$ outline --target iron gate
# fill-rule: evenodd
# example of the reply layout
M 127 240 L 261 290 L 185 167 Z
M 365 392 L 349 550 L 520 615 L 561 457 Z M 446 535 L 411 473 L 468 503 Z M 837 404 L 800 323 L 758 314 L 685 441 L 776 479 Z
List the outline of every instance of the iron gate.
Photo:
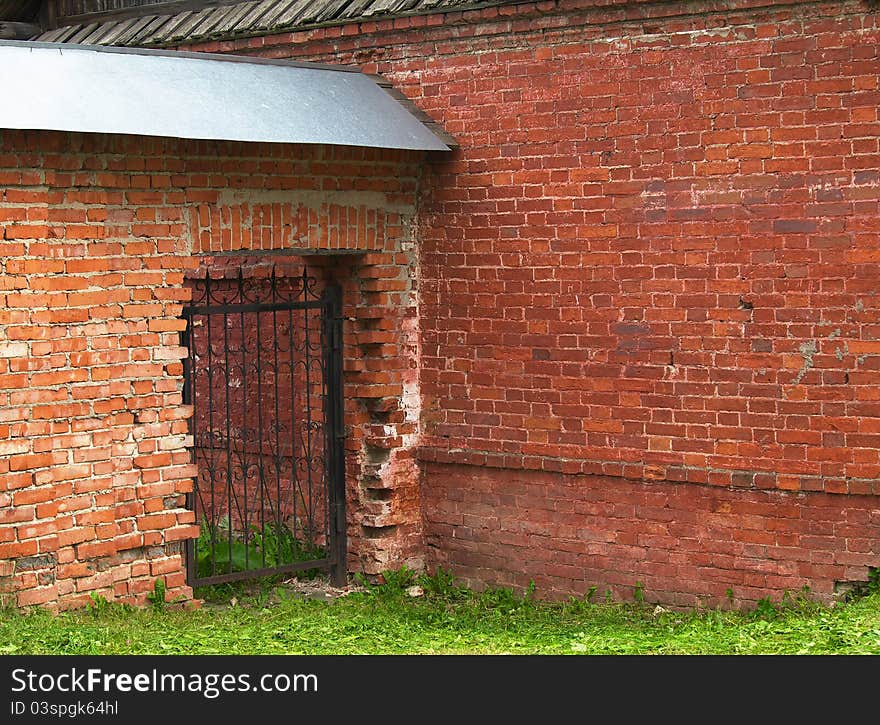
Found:
M 194 407 L 190 424 L 197 475 L 189 500 L 202 534 L 187 544 L 188 583 L 195 586 L 315 569 L 329 571 L 335 585 L 346 583 L 344 455 L 342 412 L 341 294 L 338 286 L 323 287 L 304 269 L 301 276 L 278 276 L 274 268 L 268 277 L 244 277 L 240 269 L 234 278 L 193 280 L 193 298 L 183 312 L 187 325 L 183 341 L 189 351 L 185 367 L 184 401 Z

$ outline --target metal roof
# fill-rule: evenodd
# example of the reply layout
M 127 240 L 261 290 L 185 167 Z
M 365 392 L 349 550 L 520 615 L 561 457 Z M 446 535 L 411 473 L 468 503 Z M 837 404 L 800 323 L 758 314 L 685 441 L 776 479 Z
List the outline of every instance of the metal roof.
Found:
M 378 84 L 375 79 L 354 69 L 223 55 L 135 49 L 101 48 L 79 45 L 0 41 L 0 77 L 4 78 L 0 128 L 53 130 L 243 141 L 324 144 L 447 152 L 450 147 Z
M 444 13 L 526 2 L 530 0 L 254 0 L 229 4 L 208 4 L 176 10 L 157 7 L 152 11 L 149 4 L 130 11 L 123 18 L 96 14 L 63 20 L 64 26 L 49 30 L 34 38 L 39 41 L 84 43 L 100 45 L 163 47 L 184 43 L 287 32 L 308 28 L 406 16 Z

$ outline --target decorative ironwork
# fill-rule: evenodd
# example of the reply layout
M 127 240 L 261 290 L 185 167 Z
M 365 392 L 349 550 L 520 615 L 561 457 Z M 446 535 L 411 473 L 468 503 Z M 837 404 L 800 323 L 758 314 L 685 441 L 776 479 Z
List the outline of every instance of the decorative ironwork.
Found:
M 240 270 L 234 278 L 194 280 L 193 298 L 183 313 L 188 323 L 183 342 L 189 350 L 185 368 L 184 400 L 195 409 L 190 423 L 198 472 L 189 503 L 201 527 L 201 536 L 187 545 L 189 584 L 196 586 L 311 569 L 329 570 L 335 583 L 345 583 L 346 563 L 340 290 L 334 285 L 319 289 L 318 281 L 305 270 L 297 277 L 278 276 L 273 268 L 267 277 L 245 277 Z

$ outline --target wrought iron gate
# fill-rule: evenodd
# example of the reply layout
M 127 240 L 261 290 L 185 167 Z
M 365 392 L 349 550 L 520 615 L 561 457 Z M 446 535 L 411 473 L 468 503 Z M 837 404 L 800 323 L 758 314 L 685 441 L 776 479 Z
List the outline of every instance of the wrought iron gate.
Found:
M 195 408 L 190 424 L 198 473 L 189 502 L 201 527 L 200 537 L 187 543 L 188 579 L 191 587 L 313 569 L 328 570 L 337 586 L 346 581 L 346 553 L 340 289 L 334 286 L 320 287 L 305 269 L 300 277 L 277 276 L 274 268 L 268 277 L 244 277 L 240 270 L 235 278 L 194 280 L 193 298 L 183 313 L 188 324 L 183 338 L 189 352 L 185 368 L 184 401 Z

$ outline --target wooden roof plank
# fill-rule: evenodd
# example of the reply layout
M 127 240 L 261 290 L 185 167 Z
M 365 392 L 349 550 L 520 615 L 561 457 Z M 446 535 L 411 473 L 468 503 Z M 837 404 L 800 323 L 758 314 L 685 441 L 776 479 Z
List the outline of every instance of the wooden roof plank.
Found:
M 303 24 L 314 23 L 321 12 L 325 8 L 327 0 L 317 0 L 308 4 L 303 13 L 300 17 L 298 23 Z
M 345 7 L 350 4 L 350 0 L 329 0 L 321 11 L 316 17 L 316 22 L 327 22 L 335 19 L 344 11 Z
M 57 28 L 40 35 L 41 40 L 45 42 L 61 42 L 58 40 L 71 32 L 71 26 L 67 26 L 65 27 Z
M 152 18 L 151 22 L 132 38 L 130 42 L 139 44 L 144 43 L 148 43 L 150 38 L 162 27 L 168 22 L 169 16 L 158 15 Z
M 255 27 L 255 29 L 269 29 L 275 27 L 277 19 L 297 0 L 276 0 L 272 7 L 262 16 Z
M 420 0 L 402 0 L 395 8 L 394 13 L 406 13 L 410 11 L 414 8 L 419 4 Z
M 91 45 L 95 45 L 100 44 L 100 39 L 106 36 L 110 30 L 106 24 L 101 24 L 96 27 L 92 33 L 78 41 L 82 44 Z
M 59 29 L 59 33 L 57 37 L 57 42 L 62 43 L 71 42 L 71 38 L 83 27 L 81 24 Z
M 142 18 L 146 15 L 155 19 L 131 32 L 134 26 L 122 20 L 104 20 L 101 24 L 107 27 L 106 35 L 99 35 L 102 44 L 157 46 L 216 38 L 230 38 L 261 34 L 289 32 L 318 25 L 338 24 L 408 15 L 437 13 L 506 4 L 517 4 L 526 0 L 411 0 L 253 0 L 236 3 L 223 0 L 209 0 L 213 3 L 209 8 L 202 5 L 194 10 L 181 10 L 163 15 L 155 15 L 162 5 L 149 12 L 149 5 L 135 18 Z M 34 40 L 50 42 L 71 42 L 70 36 L 61 41 L 56 31 L 47 31 Z M 72 32 L 79 38 L 81 29 L 95 24 L 73 26 Z M 206 0 L 189 0 L 188 7 Z
M 216 7 L 201 20 L 196 30 L 199 36 L 207 36 L 211 35 L 220 23 L 225 19 L 229 12 L 229 8 L 225 6 L 220 7 Z
M 170 41 L 182 41 L 188 39 L 196 28 L 213 12 L 214 8 L 207 8 L 200 11 L 195 12 L 183 23 L 170 34 L 167 39 Z
M 90 35 L 102 25 L 99 23 L 93 23 L 86 26 L 80 26 L 80 30 L 69 37 L 66 42 L 73 43 L 81 43 L 84 38 Z
M 150 43 L 159 43 L 167 41 L 170 35 L 194 14 L 190 11 L 178 15 L 168 16 L 168 21 L 159 30 L 154 31 L 154 35 L 150 38 Z
M 252 28 L 271 7 L 272 0 L 258 0 L 249 4 L 250 10 L 236 25 L 231 32 L 245 32 Z
M 308 8 L 312 0 L 296 0 L 293 4 L 289 6 L 277 20 L 278 28 L 286 28 L 297 24 L 303 14 Z
M 353 0 L 342 11 L 339 16 L 342 19 L 348 20 L 354 18 L 361 17 L 364 9 L 374 0 Z
M 215 31 L 216 34 L 224 34 L 230 31 L 251 8 L 248 4 L 235 5 L 230 7 L 223 21 L 216 26 Z
M 364 16 L 369 17 L 379 14 L 388 13 L 397 1 L 398 0 L 375 0 L 369 7 L 364 10 Z
M 117 38 L 116 42 L 121 45 L 129 43 L 132 40 L 146 27 L 153 21 L 152 16 L 147 16 L 130 26 L 121 36 Z
M 95 40 L 91 44 L 112 45 L 120 38 L 138 21 L 137 17 L 132 19 L 124 20 L 116 22 Z

